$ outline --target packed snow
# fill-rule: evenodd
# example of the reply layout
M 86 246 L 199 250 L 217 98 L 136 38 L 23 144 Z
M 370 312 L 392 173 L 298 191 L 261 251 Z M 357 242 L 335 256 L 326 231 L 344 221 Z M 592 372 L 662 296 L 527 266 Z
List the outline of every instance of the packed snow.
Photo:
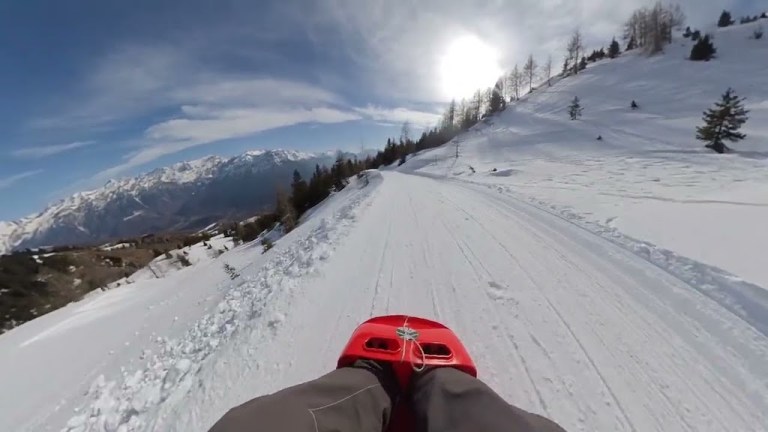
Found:
M 330 371 L 353 329 L 370 316 L 397 312 L 443 321 L 457 333 L 477 363 L 479 376 L 511 403 L 551 418 L 570 431 L 765 431 L 768 415 L 768 277 L 759 264 L 758 245 L 766 243 L 765 164 L 760 146 L 768 137 L 768 94 L 765 46 L 744 46 L 749 25 L 717 33 L 718 61 L 692 65 L 681 58 L 688 48 L 673 45 L 664 56 L 647 59 L 629 55 L 592 65 L 584 73 L 539 91 L 441 148 L 423 152 L 395 170 L 370 171 L 308 213 L 295 231 L 276 239 L 274 248 L 265 253 L 257 241 L 199 260 L 191 266 L 93 295 L 0 335 L 0 387 L 14 390 L 0 393 L 0 431 L 205 431 L 232 406 Z M 692 137 L 700 115 L 728 85 L 755 85 L 738 91 L 750 98 L 749 140 L 733 146 L 742 152 L 721 156 L 706 152 Z M 578 122 L 568 121 L 565 109 L 575 93 L 582 97 L 586 115 Z M 632 98 L 642 106 L 639 112 L 628 111 Z

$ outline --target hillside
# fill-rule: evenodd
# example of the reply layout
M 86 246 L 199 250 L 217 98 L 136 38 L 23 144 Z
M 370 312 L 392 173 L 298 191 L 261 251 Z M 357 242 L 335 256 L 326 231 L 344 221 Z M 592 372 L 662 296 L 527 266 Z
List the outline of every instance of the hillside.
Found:
M 200 260 L 195 257 L 202 254 L 215 257 L 232 245 L 220 240 L 211 241 L 212 233 L 147 235 L 139 238 L 122 239 L 120 243 L 89 247 L 62 247 L 0 255 L 0 333 L 80 299 L 89 293 L 131 283 L 148 278 L 162 278 L 167 273 Z
M 230 158 L 212 156 L 194 161 L 178 163 L 137 177 L 110 181 L 104 187 L 90 191 L 77 193 L 50 206 L 41 212 L 14 222 L 0 222 L 0 253 L 29 248 L 77 244 L 97 244 L 121 238 L 163 232 L 200 229 L 219 221 L 244 219 L 273 206 L 277 188 L 289 186 L 295 168 L 307 177 L 314 169 L 316 164 L 331 165 L 335 157 L 332 153 L 311 154 L 287 150 L 257 150 Z
M 414 156 L 403 169 L 487 184 L 608 232 L 615 230 L 727 271 L 768 288 L 768 275 L 762 259 L 764 245 L 768 243 L 768 230 L 761 228 L 768 219 L 768 78 L 768 39 L 750 40 L 754 28 L 768 24 L 767 19 L 753 23 L 720 29 L 713 34 L 718 56 L 710 62 L 686 61 L 692 42 L 678 36 L 662 55 L 649 57 L 637 52 L 622 53 L 620 57 L 591 64 L 578 76 L 553 81 L 551 89 L 545 85 L 442 148 Z M 750 117 L 743 130 L 748 135 L 744 141 L 732 144 L 733 153 L 718 156 L 694 138 L 704 110 L 709 108 L 729 86 L 745 98 Z M 581 120 L 570 121 L 567 110 L 574 96 L 578 96 L 584 109 Z M 631 101 L 636 99 L 640 109 L 630 110 Z M 460 156 L 455 158 L 458 143 Z
M 723 29 L 714 34 L 720 57 L 705 64 L 686 61 L 689 42 L 678 39 L 663 54 L 649 58 L 632 52 L 590 65 L 582 74 L 561 79 L 478 123 L 443 146 L 409 155 L 392 145 L 382 170 L 365 170 L 304 214 L 300 224 L 267 250 L 256 240 L 211 255 L 201 244 L 184 249 L 200 261 L 159 278 L 140 270 L 135 282 L 93 294 L 0 335 L 0 387 L 15 390 L 0 393 L 0 431 L 205 431 L 230 408 L 253 398 L 318 377 L 332 369 L 355 326 L 374 315 L 402 314 L 438 320 L 454 330 L 473 358 L 480 378 L 511 404 L 552 419 L 569 431 L 764 432 L 768 417 L 768 277 L 764 265 L 768 148 L 768 88 L 766 42 L 747 39 L 754 24 Z M 716 155 L 694 139 L 701 115 L 729 85 L 749 99 L 748 140 L 734 144 L 732 154 Z M 566 108 L 576 94 L 583 100 L 584 117 L 571 122 Z M 630 101 L 637 100 L 640 110 L 631 111 Z

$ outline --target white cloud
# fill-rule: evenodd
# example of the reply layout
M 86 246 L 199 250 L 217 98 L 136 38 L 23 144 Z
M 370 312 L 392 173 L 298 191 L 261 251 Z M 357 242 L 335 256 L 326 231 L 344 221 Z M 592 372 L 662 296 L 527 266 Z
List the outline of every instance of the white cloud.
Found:
M 355 111 L 363 115 L 367 118 L 374 121 L 379 122 L 396 125 L 400 125 L 408 121 L 412 126 L 419 128 L 430 128 L 436 126 L 441 117 L 439 114 L 413 110 L 401 107 L 395 108 L 388 108 L 377 106 L 369 105 L 364 108 L 356 108 Z
M 171 95 L 174 101 L 184 103 L 231 104 L 243 104 L 248 105 L 256 103 L 263 106 L 273 104 L 285 105 L 289 104 L 302 106 L 318 104 L 336 104 L 341 102 L 335 94 L 315 86 L 300 82 L 289 81 L 272 78 L 233 78 L 217 77 L 205 82 L 174 90 Z
M 563 58 L 565 42 L 575 28 L 581 28 L 589 49 L 607 45 L 613 36 L 620 37 L 622 24 L 637 7 L 652 4 L 656 0 L 493 0 L 476 2 L 461 0 L 366 0 L 323 0 L 294 11 L 300 17 L 308 35 L 320 46 L 331 44 L 347 53 L 362 68 L 370 89 L 380 96 L 402 101 L 447 101 L 439 87 L 440 61 L 444 49 L 457 37 L 467 34 L 474 34 L 500 52 L 501 66 L 506 69 L 523 62 L 530 52 L 541 61 L 551 54 L 556 63 Z M 687 14 L 691 25 L 705 29 L 714 25 L 721 10 L 738 4 L 735 0 L 678 0 Z
M 26 178 L 34 176 L 39 174 L 44 171 L 39 169 L 37 170 L 27 171 L 18 174 L 3 178 L 0 178 L 0 189 L 5 189 Z
M 302 108 L 295 109 L 255 108 L 219 109 L 203 106 L 185 107 L 184 112 L 192 116 L 174 119 L 154 125 L 146 130 L 146 135 L 150 140 L 158 142 L 187 142 L 191 145 L 195 145 L 251 135 L 266 130 L 298 124 L 314 122 L 321 123 L 335 123 L 358 119 L 357 115 L 335 109 L 322 107 L 306 109 Z
M 64 144 L 21 148 L 14 151 L 11 154 L 16 157 L 23 158 L 42 158 L 58 154 L 76 149 L 94 144 L 94 141 L 80 141 Z
M 179 100 L 199 100 L 207 103 L 181 106 L 181 116 L 155 124 L 146 129 L 142 146 L 126 156 L 121 163 L 96 174 L 92 179 L 101 181 L 111 178 L 163 156 L 190 148 L 236 138 L 241 138 L 271 129 L 309 123 L 331 124 L 363 119 L 390 124 L 399 125 L 406 121 L 416 128 L 427 128 L 435 126 L 440 118 L 438 114 L 399 107 L 391 108 L 369 105 L 363 108 L 346 109 L 336 108 L 327 104 L 339 100 L 333 94 L 306 84 L 272 79 L 224 82 L 186 89 L 180 92 Z M 252 106 L 237 106 L 249 100 Z M 302 103 L 310 106 L 302 108 Z M 276 87 L 283 91 L 275 92 Z

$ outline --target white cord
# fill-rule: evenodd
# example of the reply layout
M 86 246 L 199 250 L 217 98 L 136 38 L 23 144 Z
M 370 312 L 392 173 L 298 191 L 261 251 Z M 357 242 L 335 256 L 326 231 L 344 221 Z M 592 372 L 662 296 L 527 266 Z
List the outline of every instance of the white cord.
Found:
M 397 336 L 403 339 L 404 345 L 400 361 L 405 361 L 406 350 L 408 351 L 409 359 L 408 359 L 414 371 L 419 372 L 423 371 L 426 367 L 425 358 L 425 354 L 420 344 L 417 339 L 419 335 L 417 331 L 407 326 L 409 317 L 407 315 L 402 327 L 397 328 L 396 332 Z M 417 348 L 421 355 L 421 363 L 417 366 L 414 360 L 413 349 L 414 344 Z M 410 341 L 411 346 L 408 345 Z

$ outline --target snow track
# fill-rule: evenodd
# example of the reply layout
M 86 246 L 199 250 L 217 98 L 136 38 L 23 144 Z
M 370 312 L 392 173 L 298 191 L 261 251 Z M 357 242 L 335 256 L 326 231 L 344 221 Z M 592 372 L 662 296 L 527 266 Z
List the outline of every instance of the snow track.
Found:
M 106 375 L 93 384 L 69 426 L 69 431 L 204 431 L 229 408 L 256 396 L 313 378 L 331 369 L 354 327 L 372 315 L 401 313 L 437 319 L 454 329 L 475 359 L 481 377 L 512 403 L 554 419 L 570 431 L 765 431 L 768 424 L 768 338 L 726 307 L 662 268 L 609 240 L 492 187 L 385 171 L 369 188 L 351 187 L 317 209 L 310 219 L 262 257 L 256 247 L 246 246 L 224 256 L 242 268 L 244 280 L 231 283 L 223 275 L 219 287 L 229 285 L 218 304 L 180 336 L 164 341 L 163 349 L 138 370 L 96 371 Z M 13 425 L 10 430 L 61 430 L 62 415 L 41 415 Z M 4 335 L 4 342 L 29 338 L 36 321 Z
M 330 368 L 354 327 L 373 314 L 404 313 L 437 319 L 452 327 L 464 341 L 477 362 L 481 376 L 511 402 L 554 418 L 570 431 L 760 431 L 768 424 L 768 339 L 728 310 L 677 278 L 628 251 L 566 221 L 483 186 L 385 172 L 385 180 L 351 232 L 317 277 L 303 281 L 305 296 L 290 304 L 274 338 L 280 345 L 253 360 L 273 366 L 253 371 L 247 389 L 233 404 L 257 394 L 314 377 Z

